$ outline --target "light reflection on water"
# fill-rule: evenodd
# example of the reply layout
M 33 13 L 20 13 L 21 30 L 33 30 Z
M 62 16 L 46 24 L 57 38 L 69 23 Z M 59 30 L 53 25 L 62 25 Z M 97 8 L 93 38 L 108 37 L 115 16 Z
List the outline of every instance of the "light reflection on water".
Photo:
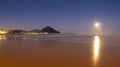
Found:
M 100 45 L 100 37 L 98 36 L 94 36 L 94 41 L 93 48 L 94 48 L 93 53 L 94 55 L 93 56 L 94 64 L 96 67 L 99 57 Z
M 0 40 L 6 40 L 7 39 L 5 35 L 0 35 Z
M 4 35 L 0 35 L 0 45 L 1 47 L 2 40 L 6 40 L 8 38 Z

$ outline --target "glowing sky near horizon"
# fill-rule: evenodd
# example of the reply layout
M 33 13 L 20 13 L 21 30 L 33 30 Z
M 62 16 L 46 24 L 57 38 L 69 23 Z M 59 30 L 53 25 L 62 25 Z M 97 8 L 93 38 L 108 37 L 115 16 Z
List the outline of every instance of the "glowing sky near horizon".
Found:
M 94 30 L 94 23 L 95 21 L 99 21 L 101 24 L 103 33 L 119 33 L 120 31 L 120 7 L 119 9 L 120 4 L 120 0 L 0 0 L 0 28 L 5 29 L 23 29 L 27 30 L 36 29 L 40 29 L 46 26 L 51 26 L 59 31 L 63 32 L 64 33 L 92 33 Z

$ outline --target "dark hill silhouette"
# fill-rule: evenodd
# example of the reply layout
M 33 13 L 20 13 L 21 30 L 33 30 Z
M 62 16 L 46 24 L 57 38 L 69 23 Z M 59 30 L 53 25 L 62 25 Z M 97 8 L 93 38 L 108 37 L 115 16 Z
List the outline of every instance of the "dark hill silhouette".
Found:
M 49 26 L 44 27 L 42 30 L 41 28 L 41 32 L 45 32 L 52 33 L 59 33 L 61 32 L 57 31 L 51 27 Z

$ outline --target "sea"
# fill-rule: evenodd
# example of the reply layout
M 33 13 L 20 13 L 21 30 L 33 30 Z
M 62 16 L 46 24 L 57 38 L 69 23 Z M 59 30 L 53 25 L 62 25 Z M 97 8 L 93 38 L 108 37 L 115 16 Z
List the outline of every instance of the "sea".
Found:
M 0 67 L 120 67 L 120 35 L 0 35 Z

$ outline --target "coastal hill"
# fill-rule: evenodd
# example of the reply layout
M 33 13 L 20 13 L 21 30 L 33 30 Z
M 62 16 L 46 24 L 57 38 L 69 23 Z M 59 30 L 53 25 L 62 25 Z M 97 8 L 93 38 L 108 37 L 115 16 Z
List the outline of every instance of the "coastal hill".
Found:
M 42 30 L 41 28 L 41 32 L 53 33 L 60 33 L 60 32 L 56 30 L 49 26 L 44 27 Z
M 42 29 L 41 30 L 37 29 L 32 30 L 28 31 L 18 30 L 9 30 L 7 34 L 59 34 L 60 32 L 56 30 L 49 26 L 47 26 Z

